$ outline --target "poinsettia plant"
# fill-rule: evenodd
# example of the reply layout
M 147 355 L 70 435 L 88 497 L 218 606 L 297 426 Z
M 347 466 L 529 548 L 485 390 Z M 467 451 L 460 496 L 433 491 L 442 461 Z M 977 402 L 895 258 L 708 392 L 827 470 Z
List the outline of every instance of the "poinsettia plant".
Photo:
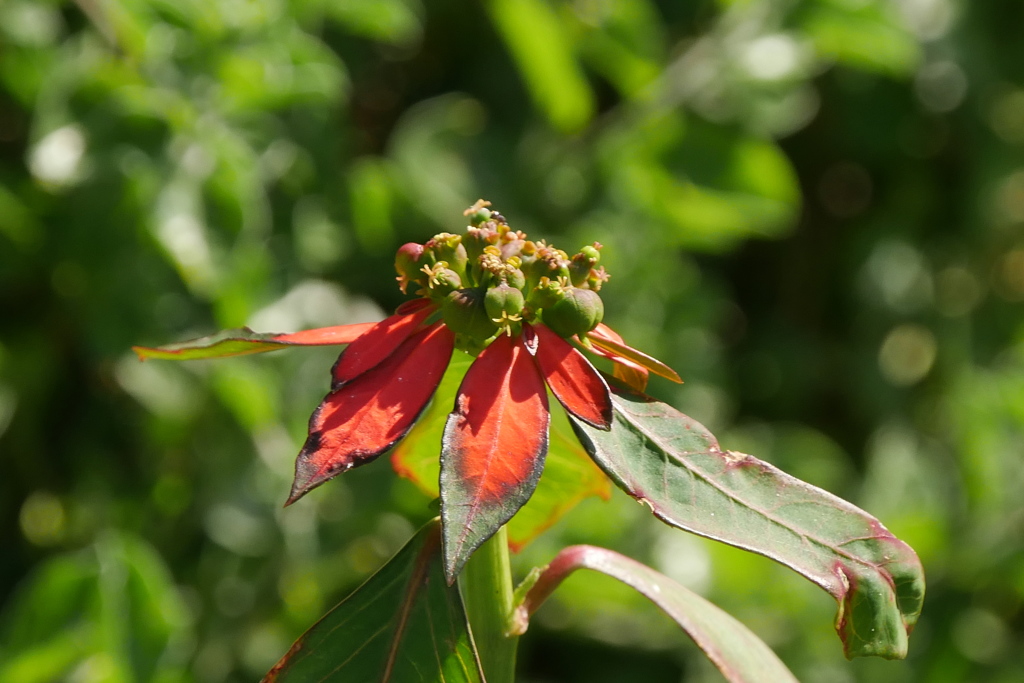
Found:
M 587 245 L 573 255 L 524 235 L 481 199 L 464 213 L 469 224 L 464 234 L 440 233 L 425 243 L 402 245 L 395 258 L 400 288 L 415 295 L 386 320 L 284 334 L 257 333 L 245 328 L 159 348 L 135 347 L 138 357 L 181 360 L 248 354 L 306 345 L 347 345 L 331 370 L 331 389 L 311 418 L 286 506 L 337 475 L 390 453 L 395 470 L 440 500 L 440 517 L 423 528 L 395 557 L 298 640 L 266 677 L 267 681 L 513 681 L 517 638 L 525 632 L 531 615 L 568 574 L 580 568 L 603 572 L 636 589 L 677 621 L 730 681 L 794 681 L 792 674 L 760 640 L 736 620 L 672 580 L 618 553 L 590 546 L 568 547 L 513 588 L 508 551 L 526 543 L 587 494 L 606 495 L 609 480 L 641 503 L 666 524 L 767 556 L 797 571 L 829 592 L 838 602 L 837 628 L 847 657 L 870 655 L 901 659 L 923 602 L 924 580 L 917 554 L 866 512 L 746 454 L 721 449 L 715 437 L 699 423 L 643 393 L 651 373 L 679 383 L 679 376 L 663 363 L 632 347 L 603 322 L 601 244 Z M 596 370 L 587 353 L 611 360 L 611 376 Z

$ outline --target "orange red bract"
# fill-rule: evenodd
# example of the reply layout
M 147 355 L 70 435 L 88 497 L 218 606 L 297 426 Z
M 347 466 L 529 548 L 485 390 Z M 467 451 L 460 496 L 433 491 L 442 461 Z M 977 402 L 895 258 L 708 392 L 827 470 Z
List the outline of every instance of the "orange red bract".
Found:
M 308 437 L 297 458 L 294 482 L 286 504 L 292 504 L 312 489 L 343 472 L 376 459 L 404 439 L 432 399 L 456 348 L 476 356 L 461 384 L 447 420 L 441 446 L 440 492 L 445 571 L 451 583 L 475 549 L 507 522 L 531 497 L 543 470 L 548 448 L 550 418 L 548 389 L 572 418 L 601 430 L 612 429 L 613 406 L 607 381 L 571 342 L 614 362 L 615 376 L 641 391 L 650 372 L 679 381 L 677 374 L 661 362 L 626 345 L 618 334 L 600 322 L 604 309 L 597 292 L 609 277 L 598 265 L 600 244 L 585 247 L 573 257 L 543 242 L 532 243 L 479 201 L 471 210 L 465 245 L 460 236 L 443 233 L 424 245 L 403 245 L 395 262 L 401 285 L 419 284 L 418 298 L 402 304 L 395 314 L 376 324 L 363 323 L 278 335 L 236 330 L 189 343 L 157 348 L 135 347 L 140 358 L 186 359 L 255 353 L 295 345 L 349 344 L 332 369 L 331 390 L 310 418 Z

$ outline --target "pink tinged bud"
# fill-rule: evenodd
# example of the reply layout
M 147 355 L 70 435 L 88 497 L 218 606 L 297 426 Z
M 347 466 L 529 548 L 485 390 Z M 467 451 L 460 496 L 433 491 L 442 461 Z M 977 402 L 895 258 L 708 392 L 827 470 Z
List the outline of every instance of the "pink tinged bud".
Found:
M 561 337 L 568 338 L 574 335 L 583 334 L 595 328 L 603 318 L 604 309 L 602 300 L 596 292 L 590 290 L 575 288 L 568 288 L 563 299 L 544 309 L 543 314 L 544 323 Z
M 409 283 L 424 279 L 421 269 L 425 252 L 424 245 L 410 242 L 403 245 L 396 251 L 395 267 L 402 292 L 405 293 Z
M 603 284 L 607 282 L 610 277 L 603 266 L 593 269 L 587 279 L 587 285 L 590 290 L 597 292 L 602 288 Z

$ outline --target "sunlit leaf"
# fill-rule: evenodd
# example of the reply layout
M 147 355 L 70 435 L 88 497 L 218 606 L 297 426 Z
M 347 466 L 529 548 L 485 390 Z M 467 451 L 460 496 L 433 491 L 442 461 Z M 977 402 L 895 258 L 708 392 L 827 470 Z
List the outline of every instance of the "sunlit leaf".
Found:
M 766 644 L 741 623 L 719 608 L 671 579 L 638 562 L 613 551 L 592 546 L 572 546 L 565 549 L 535 578 L 536 582 L 526 593 L 524 602 L 516 608 L 516 631 L 525 631 L 527 619 L 565 578 L 578 569 L 588 569 L 600 572 L 618 580 L 633 588 L 650 600 L 676 622 L 712 661 L 730 683 L 796 683 L 796 679 Z
M 335 388 L 354 379 L 381 363 L 389 356 L 410 336 L 432 311 L 429 307 L 410 314 L 395 314 L 382 321 L 353 340 L 351 344 L 332 369 L 332 387 Z
M 458 589 L 446 585 L 441 564 L 439 523 L 435 520 L 422 529 L 402 550 L 357 590 L 340 603 L 302 636 L 264 679 L 264 683 L 280 683 L 318 681 L 399 683 L 414 682 L 483 683 L 483 677 Z
M 413 10 L 412 4 L 401 0 L 348 0 L 344 2 L 323 2 L 328 15 L 354 34 L 395 45 L 406 46 L 414 43 L 420 38 L 422 31 L 421 20 Z
M 510 549 L 517 551 L 555 523 L 584 499 L 595 495 L 607 500 L 611 494 L 611 482 L 588 456 L 572 429 L 565 411 L 556 402 L 552 401 L 549 446 L 544 471 L 532 497 L 509 522 L 507 526 Z
M 860 5 L 840 6 L 836 3 L 813 3 L 806 6 L 798 15 L 800 24 L 821 54 L 855 67 L 900 76 L 910 73 L 921 58 L 920 47 L 910 32 L 884 7 L 871 3 Z
M 496 27 L 510 50 L 535 102 L 553 125 L 563 131 L 574 132 L 586 125 L 593 114 L 594 104 L 591 90 L 572 53 L 566 29 L 550 6 L 542 0 L 490 0 L 487 5 Z
M 908 636 L 916 621 L 923 601 L 924 580 L 920 562 L 910 547 L 893 536 L 878 520 L 840 498 L 792 477 L 748 455 L 721 450 L 715 437 L 698 423 L 669 406 L 644 396 L 620 392 L 613 397 L 616 410 L 612 431 L 604 432 L 577 421 L 573 423 L 593 458 L 619 486 L 670 525 L 767 556 L 795 570 L 828 591 L 840 603 L 836 626 L 848 657 L 870 655 L 901 659 L 907 654 Z
M 257 333 L 247 328 L 229 329 L 213 335 L 184 342 L 156 347 L 132 346 L 139 359 L 188 360 L 244 355 L 277 350 L 298 345 L 330 345 L 350 343 L 375 326 L 375 323 L 359 323 L 284 334 Z

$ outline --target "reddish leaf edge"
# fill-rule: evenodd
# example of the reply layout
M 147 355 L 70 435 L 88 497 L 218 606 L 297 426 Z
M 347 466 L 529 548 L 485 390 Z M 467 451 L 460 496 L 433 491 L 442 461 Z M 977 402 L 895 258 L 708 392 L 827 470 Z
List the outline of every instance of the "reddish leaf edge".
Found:
M 349 344 L 377 324 L 375 323 L 357 323 L 353 324 L 307 330 L 294 333 L 257 333 L 247 327 L 228 329 L 216 334 L 157 347 L 131 346 L 141 362 L 148 359 L 171 360 L 194 360 L 249 355 L 279 350 L 293 346 L 320 346 Z
M 598 465 L 619 488 L 649 509 L 656 518 L 672 527 L 766 557 L 797 572 L 830 594 L 839 604 L 834 626 L 843 644 L 844 654 L 849 660 L 859 656 L 878 656 L 888 659 L 905 659 L 907 650 L 900 653 L 873 649 L 857 650 L 861 638 L 853 626 L 853 614 L 862 607 L 858 592 L 861 587 L 858 578 L 850 569 L 838 562 L 832 568 L 832 573 L 839 580 L 834 584 L 823 582 L 805 573 L 777 555 L 714 535 L 706 534 L 683 525 L 658 510 L 654 504 L 643 495 L 638 495 L 603 465 L 595 456 L 592 444 L 579 423 L 570 416 L 570 422 L 584 447 Z M 857 564 L 872 567 L 879 571 L 881 581 L 891 589 L 894 605 L 898 611 L 906 637 L 912 634 L 923 607 L 925 586 L 923 567 L 915 551 L 886 528 L 881 522 L 859 507 L 827 491 L 817 489 L 824 495 L 834 500 L 838 506 L 870 518 L 873 527 L 881 537 L 901 547 L 907 552 L 908 568 L 898 577 L 860 558 L 846 556 Z M 721 450 L 736 466 L 755 465 L 767 470 L 775 471 L 803 486 L 813 489 L 818 488 L 748 454 L 725 450 Z M 616 378 L 605 376 L 614 397 L 631 397 L 648 402 L 663 403 L 642 392 L 635 390 Z M 621 412 L 616 405 L 615 414 Z
M 607 549 L 588 545 L 575 545 L 562 549 L 548 565 L 534 569 L 516 590 L 507 636 L 521 637 L 528 629 L 529 619 L 562 583 L 567 578 L 577 570 L 584 569 L 600 572 L 629 586 L 648 599 L 681 627 L 730 683 L 752 683 L 752 678 L 743 675 L 715 645 L 714 638 L 701 634 L 698 625 L 686 622 L 660 603 L 663 598 L 661 585 L 650 585 L 650 577 L 655 577 L 658 581 L 702 604 L 704 609 L 713 611 L 718 617 L 728 620 L 737 632 L 753 640 L 756 646 L 763 648 L 760 655 L 768 659 L 774 670 L 773 675 L 763 671 L 757 675 L 770 675 L 773 683 L 799 683 L 794 676 L 763 641 L 728 613 L 666 576 L 629 557 Z
M 377 321 L 333 326 L 299 331 L 292 333 L 258 333 L 248 327 L 232 328 L 211 335 L 155 347 L 136 345 L 131 347 L 141 362 L 148 359 L 171 360 L 192 360 L 249 355 L 278 350 L 294 346 L 348 345 L 381 323 Z M 420 298 L 404 302 L 395 310 L 395 315 L 411 315 L 437 306 L 428 299 Z

